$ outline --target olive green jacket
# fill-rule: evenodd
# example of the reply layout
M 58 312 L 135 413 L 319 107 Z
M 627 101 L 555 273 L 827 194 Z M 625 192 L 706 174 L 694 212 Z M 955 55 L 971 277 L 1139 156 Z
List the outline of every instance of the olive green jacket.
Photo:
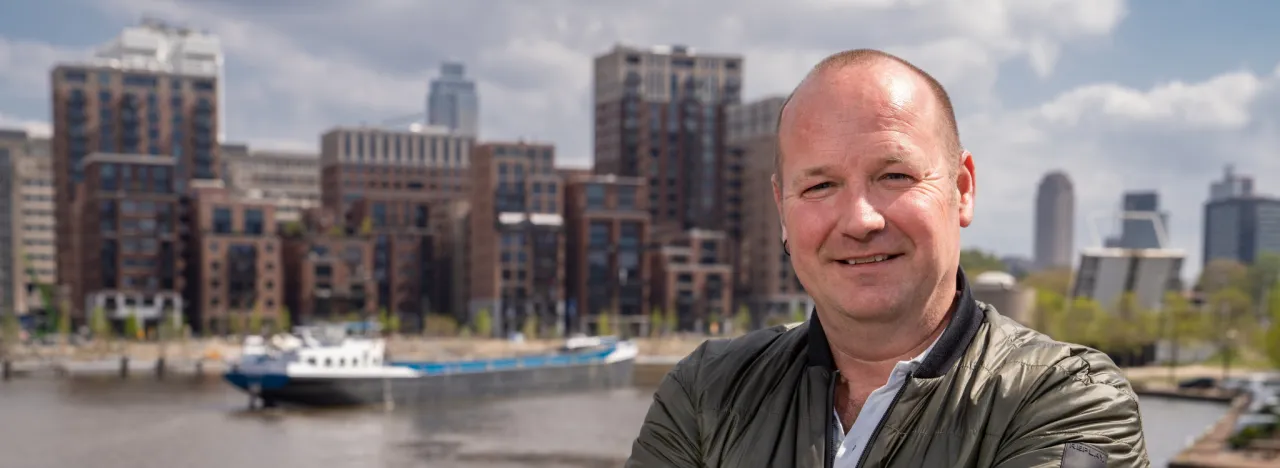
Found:
M 1090 348 L 1058 342 L 1000 315 L 992 306 L 975 301 L 961 272 L 958 281 L 960 292 L 951 321 L 928 356 L 909 377 L 873 435 L 858 467 L 1045 467 L 1084 468 L 1149 466 L 1137 400 L 1128 382 L 1108 356 Z M 777 326 L 732 339 L 707 341 L 676 365 L 659 385 L 626 467 L 830 467 L 834 458 L 833 395 L 836 370 L 817 313 L 808 322 L 794 326 Z

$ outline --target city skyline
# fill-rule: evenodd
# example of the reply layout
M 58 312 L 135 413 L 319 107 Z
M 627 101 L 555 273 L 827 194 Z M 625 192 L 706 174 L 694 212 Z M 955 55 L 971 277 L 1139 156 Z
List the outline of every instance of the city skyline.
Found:
M 1233 23 L 1230 30 L 1187 29 L 1208 17 L 1265 18 L 1267 6 L 1209 7 L 1203 4 L 1105 1 L 1076 11 L 1020 4 L 962 12 L 950 6 L 893 7 L 797 5 L 782 12 L 776 5 L 725 13 L 713 4 L 697 6 L 673 22 L 653 9 L 565 2 L 534 12 L 516 3 L 488 22 L 478 20 L 495 9 L 472 6 L 451 7 L 445 15 L 431 2 L 393 10 L 375 5 L 361 9 L 335 4 L 317 5 L 306 18 L 289 16 L 283 7 L 235 3 L 219 5 L 121 0 L 83 7 L 83 17 L 70 18 L 42 5 L 25 5 L 1 20 L 0 126 L 48 126 L 48 71 L 56 61 L 81 58 L 147 14 L 218 34 L 227 59 L 227 141 L 246 142 L 254 147 L 299 146 L 316 151 L 320 133 L 330 128 L 420 111 L 426 82 L 445 59 L 458 57 L 485 97 L 480 114 L 488 140 L 530 137 L 556 144 L 562 165 L 582 167 L 591 161 L 591 60 L 619 42 L 642 47 L 682 43 L 702 52 L 744 56 L 744 101 L 786 92 L 824 54 L 855 46 L 884 47 L 922 65 L 947 85 L 956 102 L 964 144 L 974 153 L 981 176 L 975 224 L 963 233 L 966 246 L 1030 257 L 1032 229 L 1021 227 L 1032 224 L 1035 183 L 1043 173 L 1060 166 L 1076 184 L 1076 249 L 1089 246 L 1089 216 L 1110 215 L 1123 191 L 1155 190 L 1170 214 L 1172 245 L 1187 251 L 1189 264 L 1200 265 L 1202 207 L 1224 164 L 1257 178 L 1258 193 L 1275 195 L 1280 176 L 1280 142 L 1272 88 L 1280 55 L 1261 46 L 1277 35 L 1257 25 Z M 330 20 L 351 22 L 351 30 L 316 38 L 305 31 Z M 772 24 L 811 23 L 796 38 L 778 34 Z M 408 18 L 430 23 L 409 29 L 390 27 Z M 858 24 L 868 24 L 866 37 L 844 34 Z M 901 33 L 874 26 L 889 21 L 900 25 Z M 1179 48 L 1186 40 L 1210 45 Z M 263 16 L 282 19 L 268 25 Z

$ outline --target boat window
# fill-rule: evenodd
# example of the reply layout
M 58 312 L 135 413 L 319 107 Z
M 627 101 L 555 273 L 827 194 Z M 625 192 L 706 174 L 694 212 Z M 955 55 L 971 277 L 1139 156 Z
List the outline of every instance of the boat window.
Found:
M 344 358 L 340 358 L 339 361 L 339 367 L 345 367 L 346 365 L 346 359 Z
M 379 365 L 379 359 L 375 357 L 371 359 L 371 364 L 375 366 L 378 365 Z
M 318 363 L 317 362 L 316 358 L 312 357 L 310 357 L 307 359 L 307 363 L 312 366 L 314 366 Z
M 332 365 L 332 363 L 331 358 L 325 358 L 324 362 L 324 366 L 327 367 L 331 367 Z

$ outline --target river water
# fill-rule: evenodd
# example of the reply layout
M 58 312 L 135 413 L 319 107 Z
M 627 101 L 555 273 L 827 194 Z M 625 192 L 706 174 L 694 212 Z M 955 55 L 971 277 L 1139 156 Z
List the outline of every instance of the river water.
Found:
M 105 468 L 322 467 L 329 468 L 432 467 L 483 468 L 514 467 L 621 467 L 650 401 L 652 389 L 628 388 L 606 392 L 526 398 L 455 405 L 432 409 L 296 410 L 246 411 L 247 399 L 214 377 L 201 379 L 63 380 L 32 378 L 0 383 L 0 468 L 84 467 Z M 1147 398 L 1142 401 L 1144 426 L 1154 467 L 1164 467 L 1168 459 L 1223 414 L 1225 405 Z

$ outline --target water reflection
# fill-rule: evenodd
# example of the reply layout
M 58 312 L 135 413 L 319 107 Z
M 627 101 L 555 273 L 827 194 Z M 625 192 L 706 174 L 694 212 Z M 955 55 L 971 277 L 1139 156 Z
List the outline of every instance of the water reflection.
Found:
M 41 467 L 91 466 L 106 468 L 269 466 L 498 468 L 502 467 L 620 467 L 650 400 L 651 389 L 627 389 L 582 394 L 534 397 L 488 402 L 453 403 L 393 410 L 296 410 L 247 412 L 247 398 L 212 377 L 201 380 L 178 378 L 162 381 L 143 379 L 52 380 L 30 379 L 0 384 L 0 416 L 22 424 L 0 424 L 0 453 L 5 455 L 4 466 Z M 1163 466 L 1186 442 L 1219 418 L 1225 406 L 1220 405 L 1144 398 L 1141 405 L 1153 466 Z

